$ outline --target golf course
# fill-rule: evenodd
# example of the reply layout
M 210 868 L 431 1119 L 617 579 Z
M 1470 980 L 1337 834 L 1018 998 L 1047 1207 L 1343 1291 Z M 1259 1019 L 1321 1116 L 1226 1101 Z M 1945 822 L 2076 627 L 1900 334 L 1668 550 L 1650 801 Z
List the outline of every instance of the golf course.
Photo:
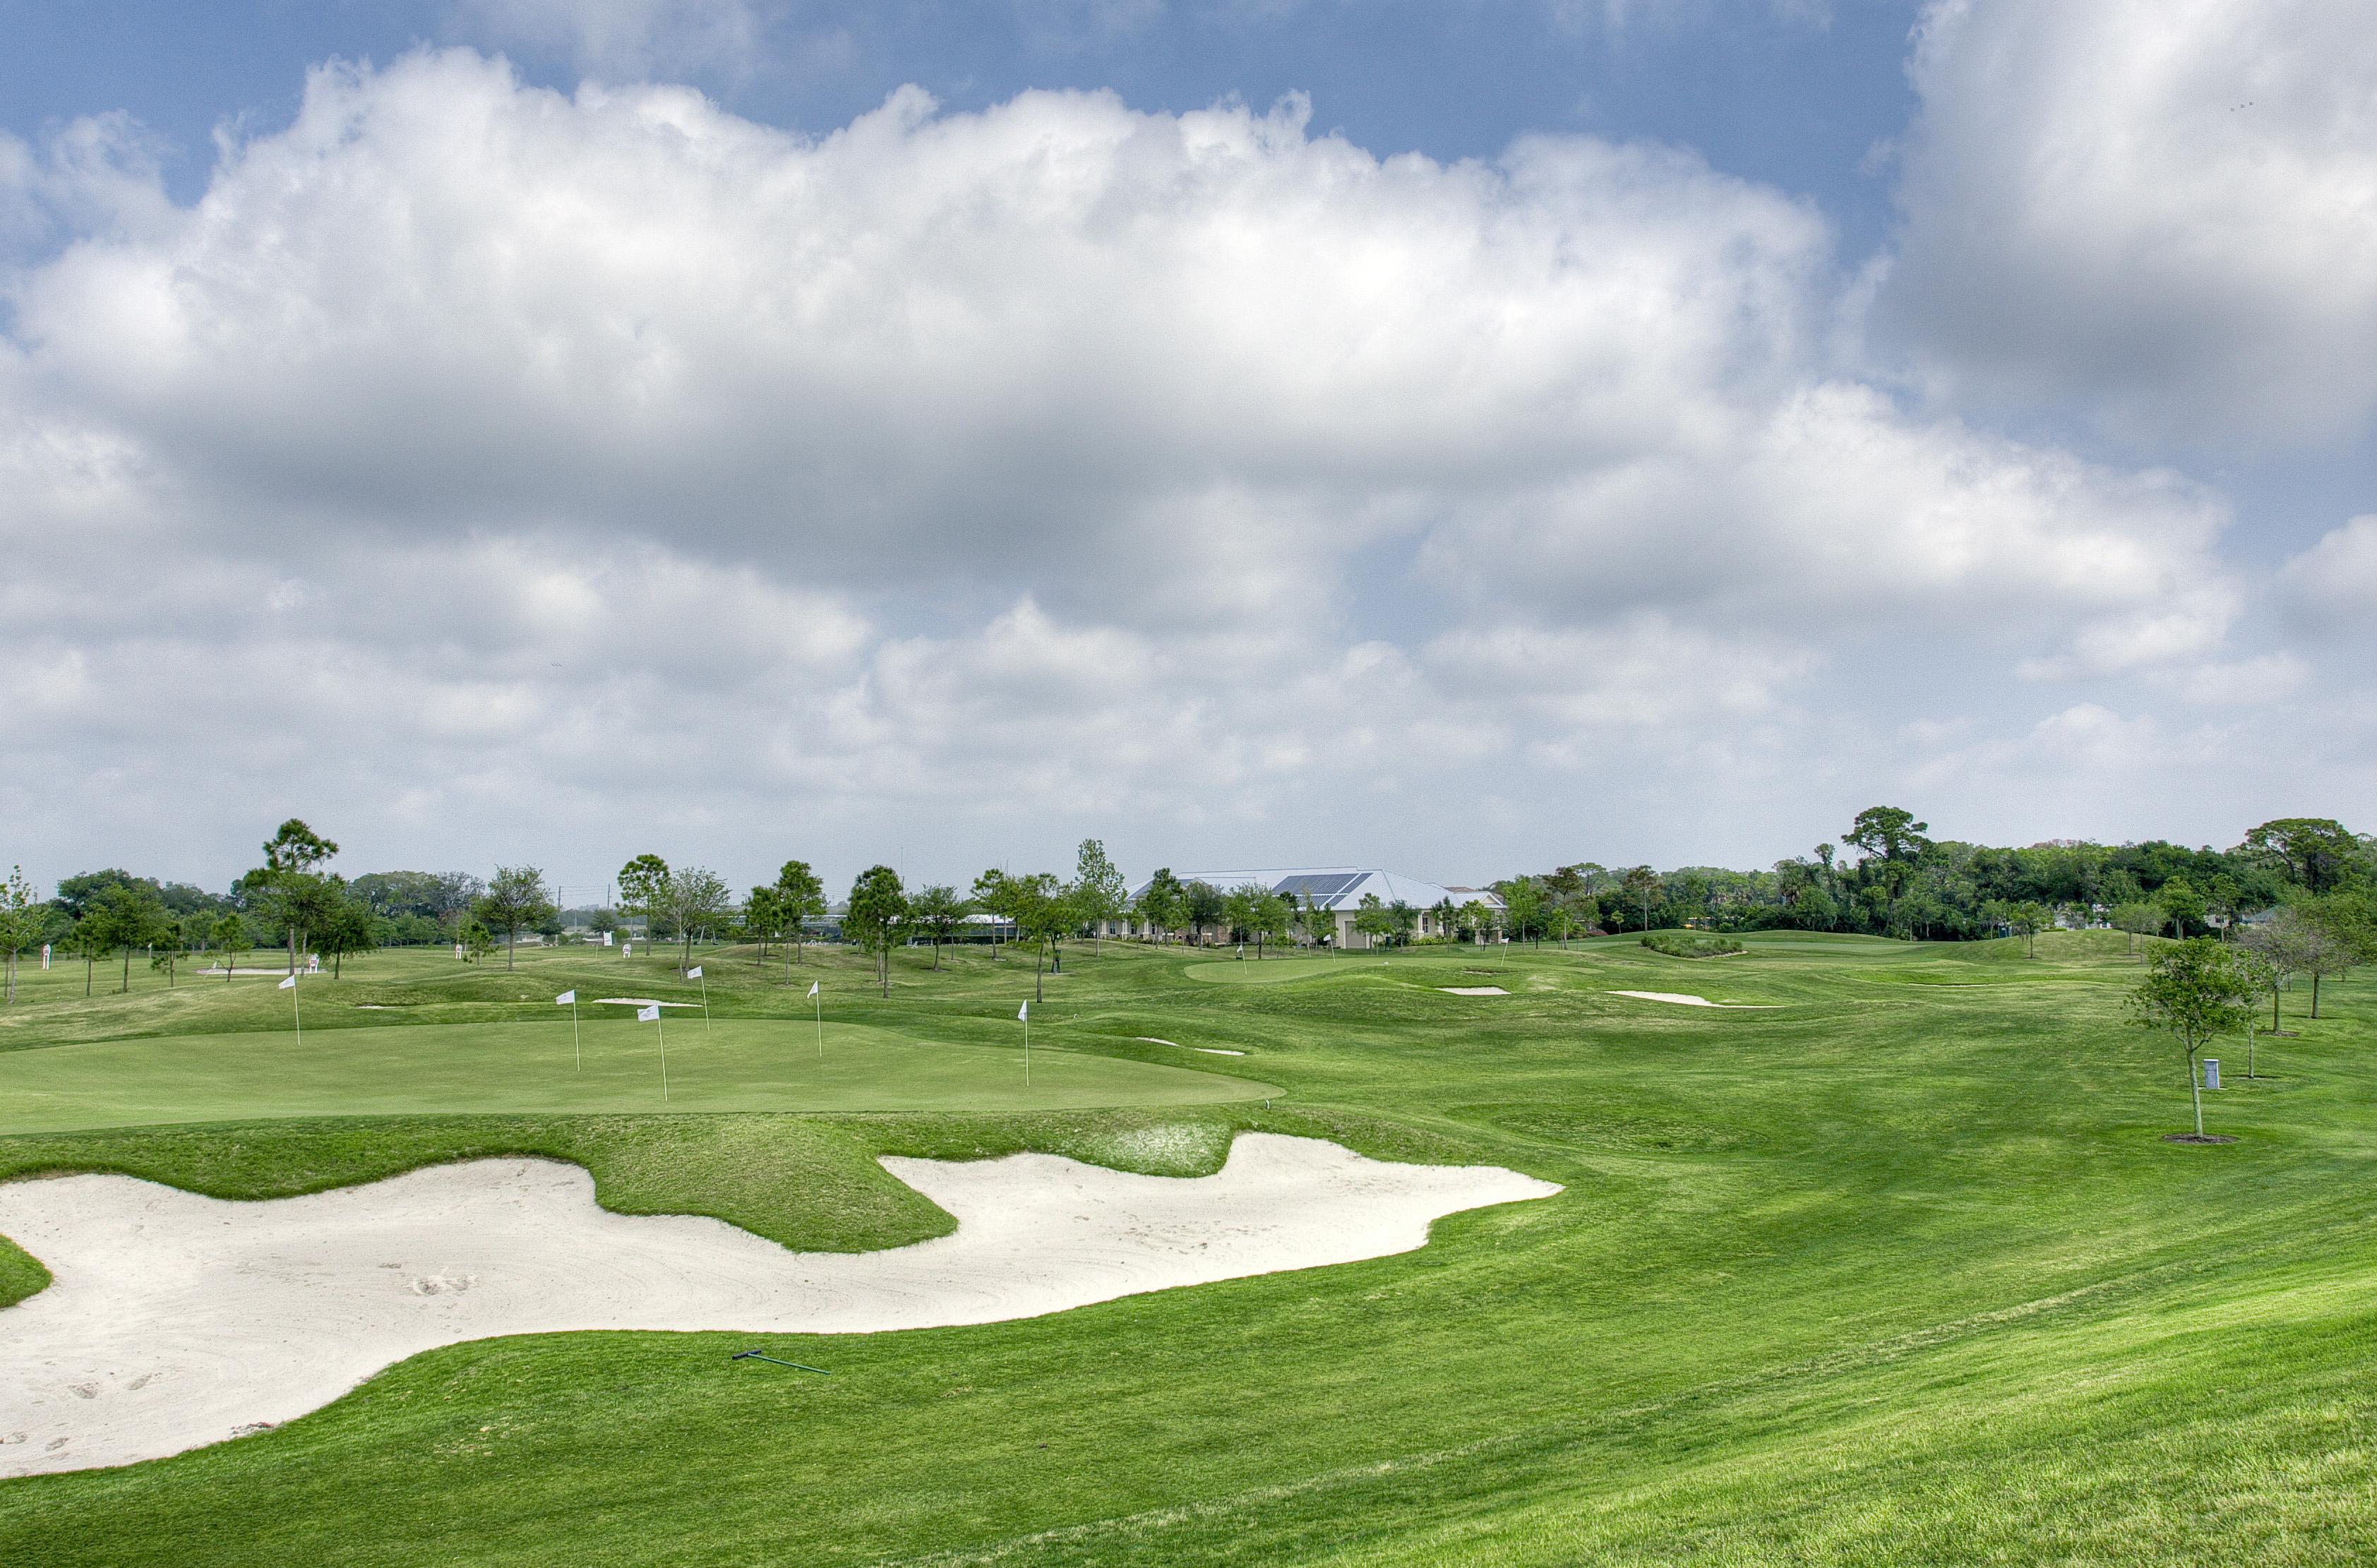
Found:
M 2168 1143 L 2192 1117 L 2181 1052 L 2124 1011 L 2152 940 L 2084 931 L 1958 943 L 1753 932 L 1738 956 L 1675 959 L 1626 938 L 1281 959 L 1134 942 L 1072 943 L 1032 1010 L 1029 1081 L 1018 1007 L 1034 993 L 1031 959 L 975 946 L 894 951 L 883 995 L 872 959 L 831 945 L 756 964 L 748 947 L 696 951 L 706 982 L 682 980 L 672 958 L 563 946 L 465 965 L 437 948 L 351 957 L 340 978 L 156 976 L 29 970 L 0 1027 L 0 1180 L 109 1172 L 218 1200 L 293 1200 L 474 1160 L 534 1158 L 582 1170 L 611 1215 L 709 1216 L 801 1253 L 862 1254 L 950 1236 L 955 1222 L 894 1169 L 1033 1153 L 1151 1177 L 1210 1179 L 1245 1131 L 1322 1141 L 1379 1162 L 1503 1168 L 1532 1192 L 1438 1217 L 1415 1251 L 1158 1289 L 1009 1321 L 875 1333 L 565 1332 L 472 1339 L 410 1355 L 308 1414 L 159 1460 L 0 1480 L 0 1563 L 1426 1563 L 2342 1562 L 2377 1556 L 2377 1248 L 2371 1219 L 2377 1040 L 2366 971 L 2286 1001 L 2283 1035 L 2222 1040 L 2223 1087 L 2204 1096 L 2215 1146 Z M 50 1282 L 37 1251 L 0 1243 L 0 1303 L 32 1302 Z M 657 1024 L 596 997 L 673 1002 Z

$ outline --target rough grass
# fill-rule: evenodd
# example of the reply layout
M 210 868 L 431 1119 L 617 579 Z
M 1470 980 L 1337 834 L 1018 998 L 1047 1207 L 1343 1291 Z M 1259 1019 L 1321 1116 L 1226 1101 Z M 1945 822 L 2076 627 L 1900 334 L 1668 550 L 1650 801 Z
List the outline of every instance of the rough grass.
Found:
M 2334 1014 L 2266 1048 L 2263 1071 L 2206 1105 L 2224 1148 L 2163 1144 L 2188 1115 L 2177 1052 L 2120 1021 L 2129 962 L 2083 950 L 2029 960 L 1862 939 L 1775 934 L 1725 966 L 1731 999 L 1789 1002 L 1779 1011 L 1645 1011 L 1605 991 L 1662 988 L 1674 965 L 1626 938 L 1490 954 L 1508 996 L 1487 1012 L 1439 993 L 1437 963 L 1353 964 L 1307 985 L 1202 985 L 1179 954 L 1075 953 L 1035 1017 L 1035 1045 L 1177 1065 L 1184 1053 L 1132 1035 L 1250 1050 L 1216 1062 L 1282 1084 L 1276 1102 L 1008 1114 L 453 1117 L 287 1121 L 0 1138 L 0 1170 L 118 1167 L 236 1197 L 307 1190 L 475 1151 L 547 1153 L 586 1163 L 608 1204 L 712 1213 L 799 1246 L 868 1246 L 930 1234 L 941 1217 L 872 1164 L 882 1152 L 970 1157 L 1029 1146 L 1174 1174 L 1212 1168 L 1236 1128 L 1314 1131 L 1387 1157 L 1496 1161 L 1568 1184 L 1560 1198 L 1448 1218 L 1416 1254 L 1129 1299 L 1037 1321 L 925 1333 L 768 1342 L 830 1379 L 726 1359 L 748 1336 L 599 1334 L 487 1341 L 415 1357 L 317 1416 L 158 1464 L 0 1484 L 0 1561 L 33 1562 L 672 1563 L 833 1562 L 1436 1564 L 2352 1562 L 2377 1554 L 2377 1243 L 2370 1239 L 2371 1056 L 2365 978 L 2327 989 Z M 961 952 L 937 976 L 902 953 L 891 999 L 845 998 L 848 1023 L 949 1040 L 992 1042 L 1031 985 L 1029 967 Z M 711 962 L 737 1016 L 799 1015 L 807 976 L 735 976 L 730 954 Z M 22 1044 L 94 1036 L 79 1002 L 47 1002 Z M 220 1034 L 228 1023 L 202 1010 L 137 1018 L 149 1033 Z M 402 959 L 360 982 L 412 995 Z M 417 991 L 459 1008 L 448 977 L 424 971 Z M 573 961 L 542 954 L 543 996 Z M 0 1281 L 39 1282 L 0 1255 Z

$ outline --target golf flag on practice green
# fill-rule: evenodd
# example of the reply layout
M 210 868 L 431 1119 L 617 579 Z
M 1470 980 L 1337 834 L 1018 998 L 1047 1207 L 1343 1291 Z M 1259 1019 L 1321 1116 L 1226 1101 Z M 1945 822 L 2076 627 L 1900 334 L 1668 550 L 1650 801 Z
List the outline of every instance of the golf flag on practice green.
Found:
M 276 988 L 281 989 L 293 989 L 297 983 L 295 976 L 291 976 L 281 981 Z
M 637 1018 L 639 1022 L 657 1022 L 661 1015 L 660 1006 L 656 1004 L 638 1009 Z
M 573 988 L 557 996 L 555 999 L 555 1005 L 575 1005 L 577 999 Z
M 807 993 L 810 998 L 817 998 L 819 994 L 819 984 L 814 981 Z
M 703 978 L 703 970 L 701 966 L 694 966 L 687 972 L 686 977 L 699 979 Z

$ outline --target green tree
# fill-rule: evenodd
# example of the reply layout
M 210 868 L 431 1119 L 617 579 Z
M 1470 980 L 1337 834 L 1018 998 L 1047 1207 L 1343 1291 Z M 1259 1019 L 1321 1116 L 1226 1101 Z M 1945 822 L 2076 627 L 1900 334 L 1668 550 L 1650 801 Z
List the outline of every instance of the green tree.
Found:
M 190 920 L 168 915 L 161 922 L 150 947 L 150 965 L 152 972 L 161 971 L 167 976 L 169 990 L 174 987 L 178 964 L 188 953 L 190 942 L 187 933 Z
M 2035 901 L 2020 901 L 2002 907 L 2001 917 L 2013 935 L 2023 938 L 2025 944 L 2025 956 L 2035 958 L 2035 942 L 2037 934 L 2051 925 L 2052 916 L 2046 906 Z
M 1320 905 L 1308 889 L 1301 896 L 1301 902 L 1296 911 L 1296 921 L 1308 944 L 1317 950 L 1334 940 L 1336 924 L 1333 913 Z
M 2262 924 L 2245 928 L 2237 940 L 2259 963 L 2258 976 L 2271 994 L 2273 1009 L 2271 1033 L 2278 1033 L 2282 1023 L 2281 999 L 2293 976 L 2305 970 L 2316 936 L 2308 929 L 2299 912 L 2282 906 Z
M 1530 940 L 1539 936 L 1545 919 L 1546 906 L 1545 893 L 1541 883 L 1533 878 L 1517 878 L 1500 884 L 1499 890 L 1504 901 L 1506 917 L 1514 939 Z
M 1110 861 L 1099 839 L 1083 839 L 1078 848 L 1076 875 L 1071 886 L 1076 916 L 1093 931 L 1093 951 L 1101 951 L 1104 925 L 1120 919 L 1129 908 L 1129 887 L 1120 871 Z
M 464 948 L 467 963 L 480 964 L 496 950 L 496 942 L 485 926 L 474 917 L 466 917 L 458 932 L 458 940 Z
M 744 904 L 742 921 L 744 931 L 756 944 L 755 966 L 764 966 L 768 942 L 782 934 L 784 925 L 782 897 L 773 885 L 758 885 L 751 889 Z
M 1361 896 L 1353 924 L 1354 929 L 1365 938 L 1367 945 L 1375 945 L 1390 937 L 1393 929 L 1393 917 L 1377 894 L 1366 892 Z
M 19 867 L 14 867 L 5 883 L 0 883 L 0 952 L 5 952 L 6 964 L 6 1001 L 12 1006 L 16 999 L 17 969 L 19 953 L 39 942 L 51 923 L 52 912 L 25 878 Z
M 2198 1055 L 2212 1039 L 2245 1029 L 2250 1024 L 2256 986 L 2238 953 L 2215 941 L 2200 939 L 2178 941 L 2149 955 L 2146 973 L 2127 1001 L 2134 1021 L 2142 1026 L 2173 1035 L 2182 1044 L 2194 1114 L 2194 1136 L 2204 1135 Z
M 209 942 L 222 954 L 226 985 L 234 977 L 238 957 L 246 952 L 252 940 L 245 919 L 237 911 L 226 911 L 212 923 L 207 933 Z
M 1390 902 L 1387 908 L 1392 940 L 1396 945 L 1407 945 L 1417 924 L 1420 912 L 1406 901 L 1397 898 Z
M 662 894 L 664 917 L 680 942 L 680 974 L 691 966 L 691 948 L 696 940 L 712 940 L 732 923 L 732 897 L 724 880 L 704 868 L 693 867 L 675 870 L 667 877 Z
M 2345 974 L 2377 952 L 2377 916 L 2366 897 L 2347 892 L 2303 900 L 2292 908 L 2300 916 L 2302 938 L 2300 970 L 2311 978 L 2311 1019 L 2318 1020 L 2322 979 Z
M 1169 934 L 1180 925 L 1185 908 L 1185 894 L 1181 885 L 1168 868 L 1158 868 L 1136 901 L 1135 911 L 1152 936 L 1157 933 Z
M 269 911 L 284 926 L 288 947 L 288 973 L 297 972 L 297 956 L 314 922 L 324 916 L 332 907 L 318 875 L 319 868 L 339 854 L 339 845 L 320 836 L 301 819 L 287 819 L 261 847 L 265 859 L 262 891 Z M 257 881 L 255 872 L 245 881 Z
M 1249 929 L 1257 941 L 1259 961 L 1264 957 L 1268 940 L 1286 940 L 1291 928 L 1294 910 L 1286 898 L 1269 888 L 1257 885 L 1248 909 Z
M 899 874 L 890 867 L 878 865 L 861 873 L 854 884 L 843 918 L 843 929 L 864 951 L 875 958 L 883 996 L 889 997 L 889 957 L 909 904 Z
M 367 904 L 353 894 L 352 890 L 334 878 L 330 880 L 340 895 L 317 932 L 319 952 L 331 958 L 334 979 L 341 976 L 343 956 L 375 952 L 379 945 L 376 923 Z
M 119 993 L 129 992 L 129 964 L 135 949 L 149 946 L 158 940 L 169 917 L 153 887 L 137 882 L 105 889 L 91 901 L 82 925 L 89 928 L 102 951 L 121 951 L 124 971 Z
M 1461 905 L 1457 915 L 1458 929 L 1461 935 L 1474 940 L 1480 940 L 1491 926 L 1491 912 L 1482 900 L 1471 899 Z
M 971 911 L 967 903 L 950 886 L 935 884 L 920 889 L 909 903 L 909 918 L 914 928 L 931 943 L 934 954 L 933 966 L 937 971 L 941 965 L 941 945 L 955 939 Z
M 2369 852 L 2359 838 L 2333 819 L 2274 819 L 2247 832 L 2240 848 L 2268 856 L 2281 865 L 2287 879 L 2315 896 L 2326 894 L 2343 883 L 2355 867 L 2366 861 Z
M 96 958 L 111 953 L 113 946 L 111 932 L 102 912 L 95 908 L 72 925 L 64 935 L 60 945 L 71 955 L 82 957 L 86 964 L 86 998 L 92 996 Z
M 794 963 L 805 961 L 802 947 L 807 922 L 823 919 L 828 910 L 823 881 L 806 861 L 789 860 L 782 865 L 775 884 L 786 929 L 793 943 Z
M 1061 941 L 1079 923 L 1069 896 L 1071 892 L 1051 873 L 1039 873 L 1008 879 L 1019 934 L 1033 941 L 1036 960 L 1034 1000 L 1045 999 L 1045 975 L 1052 968 L 1061 973 Z
M 2140 899 L 2120 904 L 2113 908 L 2109 917 L 2112 925 L 2129 935 L 2129 952 L 2133 956 L 2136 952 L 2136 940 L 2139 936 L 2158 934 L 2168 921 L 2168 914 L 2160 904 Z
M 647 944 L 660 940 L 670 900 L 671 869 L 665 860 L 656 855 L 645 854 L 634 857 L 620 869 L 616 881 L 623 911 L 644 917 Z
M 1220 922 L 1224 913 L 1224 898 L 1220 890 L 1200 880 L 1191 881 L 1183 888 L 1183 913 L 1194 940 L 1201 943 L 1203 933 Z
M 1237 940 L 1241 945 L 1240 958 L 1244 941 L 1250 938 L 1254 917 L 1252 908 L 1253 894 L 1257 890 L 1255 884 L 1240 884 L 1230 889 L 1224 893 L 1222 917 L 1228 939 Z
M 1012 925 L 1017 923 L 1016 882 L 1002 868 L 986 868 L 972 883 L 972 901 L 975 907 L 993 916 L 997 920 Z M 999 959 L 997 929 L 995 925 L 992 931 L 992 958 L 994 963 Z
M 552 917 L 557 909 L 548 892 L 540 868 L 529 866 L 498 867 L 485 892 L 473 906 L 473 915 L 493 932 L 501 934 L 505 941 L 508 971 L 513 969 L 518 931 L 524 928 L 532 929 Z
M 1652 905 L 1662 891 L 1662 880 L 1649 865 L 1638 865 L 1622 873 L 1620 886 L 1630 904 L 1640 911 L 1641 929 L 1647 931 L 1652 928 Z
M 2174 878 L 2165 883 L 2157 894 L 2157 900 L 2169 922 L 2175 935 L 2183 939 L 2209 929 L 2207 923 L 2208 906 L 2205 897 L 2185 880 Z

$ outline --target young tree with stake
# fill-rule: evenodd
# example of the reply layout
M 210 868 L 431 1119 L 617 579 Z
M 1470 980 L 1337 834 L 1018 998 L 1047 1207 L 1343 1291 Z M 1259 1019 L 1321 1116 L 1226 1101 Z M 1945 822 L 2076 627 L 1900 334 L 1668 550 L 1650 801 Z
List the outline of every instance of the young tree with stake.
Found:
M 823 881 L 806 862 L 789 859 L 781 868 L 775 887 L 783 921 L 793 947 L 793 963 L 806 962 L 802 949 L 806 922 L 822 919 L 828 911 Z
M 2172 1034 L 2182 1044 L 2194 1114 L 2194 1140 L 2204 1140 L 2198 1054 L 2212 1039 L 2245 1029 L 2252 1019 L 2256 983 L 2237 952 L 2208 938 L 2180 940 L 2148 956 L 2146 974 L 2127 1001 L 2134 1021 L 2143 1027 Z
M 878 865 L 863 871 L 854 884 L 843 920 L 844 931 L 875 958 L 882 994 L 889 998 L 889 953 L 897 938 L 898 929 L 909 904 L 898 872 L 888 866 Z
M 1075 913 L 1080 921 L 1092 928 L 1094 952 L 1102 952 L 1102 939 L 1105 924 L 1120 918 L 1128 908 L 1128 886 L 1121 873 L 1108 858 L 1099 839 L 1083 839 L 1078 848 L 1076 878 L 1071 885 Z
M 0 883 L 0 951 L 5 952 L 6 964 L 6 1001 L 12 1006 L 16 999 L 17 969 L 19 953 L 37 943 L 49 924 L 51 912 L 21 872 L 21 867 L 14 867 L 5 883 Z

